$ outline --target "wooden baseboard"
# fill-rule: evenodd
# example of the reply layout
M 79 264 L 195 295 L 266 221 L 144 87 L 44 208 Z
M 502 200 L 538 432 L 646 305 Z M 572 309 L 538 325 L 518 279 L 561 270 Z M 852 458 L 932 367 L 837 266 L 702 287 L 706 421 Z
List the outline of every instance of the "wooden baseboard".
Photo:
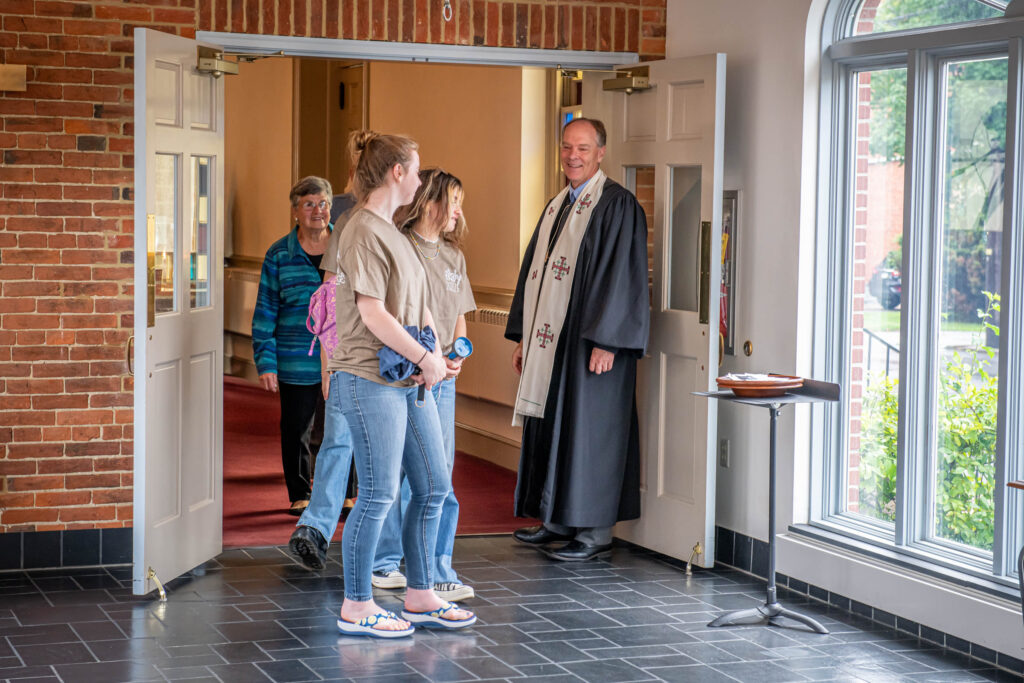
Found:
M 488 461 L 515 472 L 518 468 L 520 453 L 520 445 L 505 437 L 492 434 L 474 427 L 456 422 L 456 448 L 463 452 Z

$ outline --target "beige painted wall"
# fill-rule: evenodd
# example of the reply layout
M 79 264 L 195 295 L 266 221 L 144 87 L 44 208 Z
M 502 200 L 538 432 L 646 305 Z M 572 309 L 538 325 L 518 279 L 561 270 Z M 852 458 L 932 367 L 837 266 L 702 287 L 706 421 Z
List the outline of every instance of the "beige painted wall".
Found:
M 465 189 L 464 209 L 470 233 L 465 249 L 470 280 L 474 288 L 514 289 L 519 266 L 520 184 L 522 70 L 511 67 L 418 64 L 379 62 L 370 64 L 369 87 L 369 126 L 378 131 L 408 134 L 419 142 L 422 167 L 441 166 L 461 179 Z
M 240 65 L 239 75 L 225 77 L 225 182 L 227 222 L 225 255 L 262 259 L 269 245 L 286 233 L 289 227 L 288 192 L 292 185 L 293 59 L 271 58 Z

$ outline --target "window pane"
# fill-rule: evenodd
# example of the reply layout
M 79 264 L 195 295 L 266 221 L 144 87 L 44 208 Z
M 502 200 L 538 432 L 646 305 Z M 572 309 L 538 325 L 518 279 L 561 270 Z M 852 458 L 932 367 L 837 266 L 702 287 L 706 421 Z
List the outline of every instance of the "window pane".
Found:
M 936 537 L 985 550 L 992 550 L 994 521 L 993 505 L 998 385 L 998 320 L 1008 63 L 1006 58 L 950 62 L 943 69 L 944 98 L 943 162 L 940 313 L 936 402 L 932 409 L 937 427 L 937 450 L 932 469 L 933 532 Z
M 148 235 L 149 254 L 150 286 L 155 289 L 154 302 L 156 314 L 171 312 L 177 310 L 175 267 L 177 257 L 178 233 L 178 156 L 174 154 L 156 153 L 155 158 L 155 180 L 152 190 L 154 197 L 154 220 L 150 222 L 153 228 L 152 233 Z
M 210 306 L 210 291 L 209 287 L 211 244 L 211 180 L 212 158 L 196 156 L 193 160 L 191 197 L 192 205 L 192 226 L 190 248 L 190 302 L 192 309 Z
M 900 363 L 899 347 L 902 297 L 901 256 L 903 225 L 904 151 L 906 117 L 906 69 L 890 69 L 855 73 L 852 117 L 855 123 L 851 160 L 853 221 L 852 286 L 848 289 L 852 314 L 850 376 L 846 379 L 850 390 L 849 448 L 842 509 L 890 524 L 895 519 L 896 449 Z
M 649 301 L 653 306 L 653 267 L 655 232 L 658 227 L 655 223 L 655 166 L 650 166 L 625 167 L 625 185 L 636 197 L 644 212 L 648 229 L 647 238 Z
M 671 213 L 668 240 L 669 257 L 665 275 L 668 280 L 667 287 L 669 300 L 667 308 L 676 310 L 697 312 L 699 308 L 701 237 L 701 167 L 697 166 L 671 167 L 670 203 Z
M 854 18 L 853 34 L 858 35 L 943 25 L 974 20 L 1002 17 L 1003 11 L 974 0 L 864 0 Z

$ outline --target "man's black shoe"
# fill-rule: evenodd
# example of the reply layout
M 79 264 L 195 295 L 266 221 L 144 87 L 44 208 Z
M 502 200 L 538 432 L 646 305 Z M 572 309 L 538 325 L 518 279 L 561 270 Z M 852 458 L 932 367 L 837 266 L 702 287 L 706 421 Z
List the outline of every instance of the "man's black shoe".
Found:
M 573 540 L 564 546 L 547 550 L 546 549 L 545 554 L 552 559 L 569 562 L 576 562 L 607 557 L 611 556 L 612 544 L 594 545 L 588 545 L 577 540 Z
M 313 570 L 322 570 L 326 564 L 328 543 L 321 533 L 314 528 L 302 525 L 296 528 L 289 541 L 289 550 L 307 568 Z
M 514 539 L 527 545 L 538 546 L 558 541 L 567 541 L 573 537 L 556 533 L 550 530 L 543 525 L 534 526 L 521 528 L 513 532 Z

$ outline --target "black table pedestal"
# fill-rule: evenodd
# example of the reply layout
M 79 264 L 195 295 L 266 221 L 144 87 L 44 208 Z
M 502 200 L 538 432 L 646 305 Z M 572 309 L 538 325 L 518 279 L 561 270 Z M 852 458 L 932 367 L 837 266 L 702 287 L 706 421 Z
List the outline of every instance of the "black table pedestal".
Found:
M 828 634 L 828 630 L 814 619 L 783 607 L 777 600 L 775 547 L 776 531 L 775 515 L 776 505 L 776 444 L 778 415 L 783 404 L 823 401 L 834 401 L 838 396 L 838 385 L 804 381 L 809 385 L 802 393 L 792 392 L 778 398 L 742 398 L 734 396 L 731 391 L 699 392 L 695 393 L 713 398 L 766 407 L 770 410 L 770 437 L 768 543 L 769 563 L 767 581 L 767 594 L 765 604 L 758 607 L 729 612 L 717 618 L 707 625 L 711 627 L 758 624 L 776 624 L 781 616 L 805 625 L 817 633 Z

